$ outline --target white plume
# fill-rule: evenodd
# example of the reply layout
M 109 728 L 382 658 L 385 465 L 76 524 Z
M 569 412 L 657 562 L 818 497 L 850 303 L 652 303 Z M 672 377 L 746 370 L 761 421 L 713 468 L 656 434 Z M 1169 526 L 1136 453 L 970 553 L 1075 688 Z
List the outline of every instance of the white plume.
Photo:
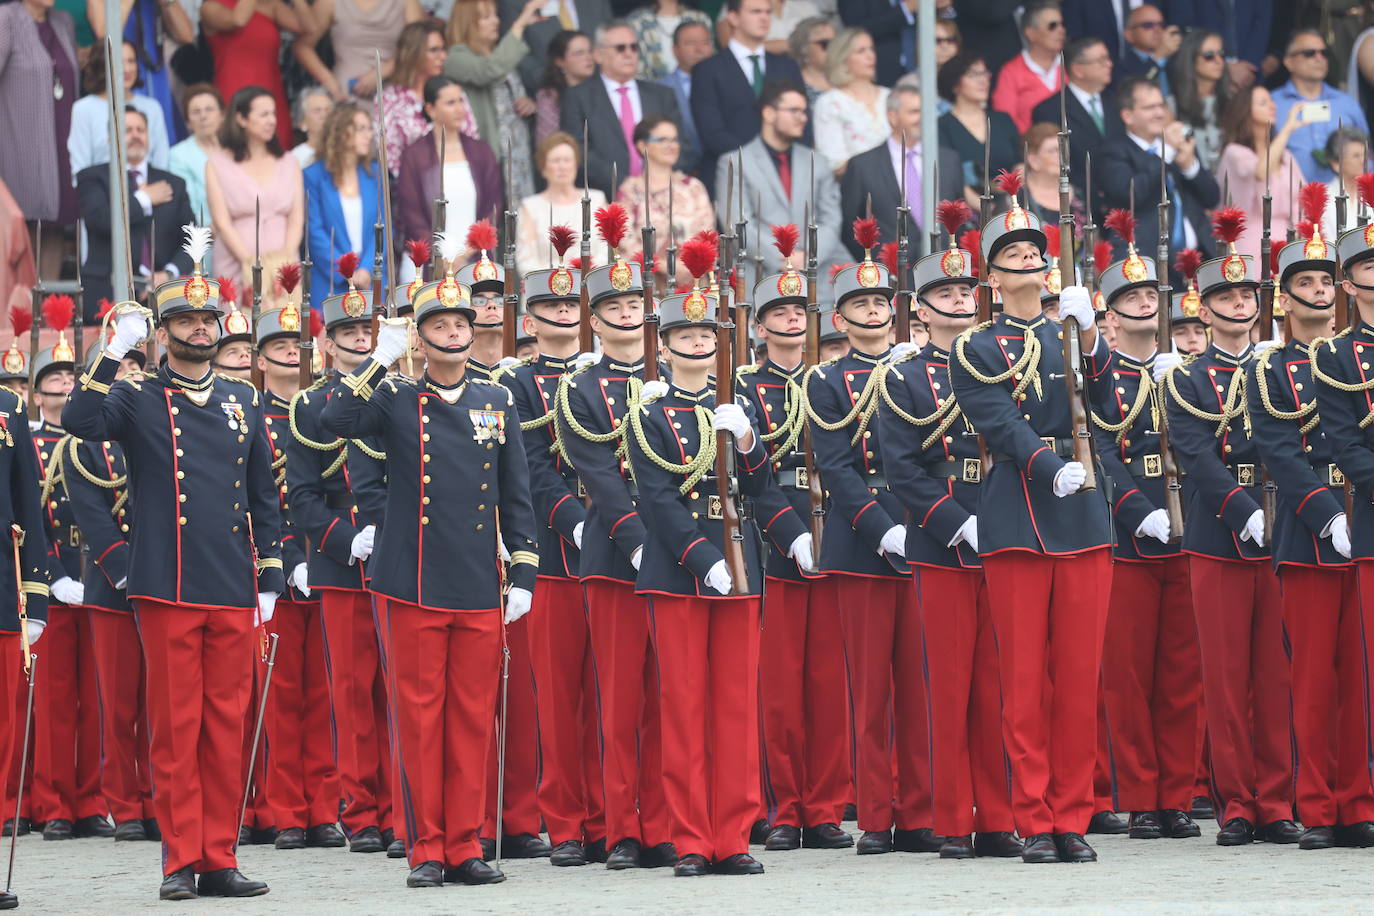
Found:
M 193 224 L 183 225 L 183 231 L 186 240 L 183 246 L 184 251 L 189 255 L 198 270 L 202 264 L 211 247 L 213 240 L 212 228 L 208 226 L 200 226 Z
M 440 233 L 436 235 L 440 254 L 444 261 L 448 263 L 450 270 L 454 268 L 464 248 L 465 243 L 462 235 L 455 233 Z

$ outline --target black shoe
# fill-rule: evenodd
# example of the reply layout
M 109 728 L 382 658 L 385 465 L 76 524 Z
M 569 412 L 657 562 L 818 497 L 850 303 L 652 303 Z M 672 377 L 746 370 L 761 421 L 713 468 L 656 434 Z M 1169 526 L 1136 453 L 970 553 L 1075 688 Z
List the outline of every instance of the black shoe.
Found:
M 893 851 L 893 843 L 891 831 L 865 831 L 858 840 L 856 844 L 856 851 L 858 855 L 886 854 Z
M 939 850 L 939 857 L 943 859 L 972 859 L 976 857 L 972 835 L 948 836 Z
M 245 825 L 239 828 L 237 842 L 236 846 L 242 846 L 251 845 L 255 842 L 253 836 L 253 832 L 251 828 Z
M 1221 827 L 1216 836 L 1216 844 L 1220 846 L 1236 846 L 1247 845 L 1253 842 L 1255 838 L 1254 826 L 1246 819 L 1237 817 L 1229 820 Z
M 192 866 L 187 866 L 164 876 L 159 893 L 160 899 L 166 901 L 188 900 L 197 898 L 195 874 Z
M 1195 838 L 1201 836 L 1200 828 L 1193 820 L 1189 814 L 1179 809 L 1163 809 L 1160 814 L 1165 836 L 1169 838 Z
M 1263 842 L 1277 844 L 1291 844 L 1299 842 L 1302 836 L 1302 829 L 1293 820 L 1281 819 L 1262 826 L 1258 832 Z
M 145 818 L 143 822 L 147 840 L 159 842 L 163 839 L 156 818 Z
M 672 867 L 677 864 L 678 858 L 675 845 L 669 841 L 641 849 L 641 868 L 648 868 Z
M 506 880 L 504 873 L 495 867 L 488 865 L 481 859 L 473 857 L 453 868 L 445 869 L 443 876 L 445 881 L 452 882 L 457 882 L 473 886 L 500 883 Z
M 1020 856 L 1023 851 L 1023 845 L 1013 832 L 1007 831 L 990 831 L 977 834 L 974 845 L 975 853 L 980 857 L 997 857 L 1008 858 Z
M 764 845 L 765 850 L 774 851 L 784 851 L 800 849 L 802 843 L 800 827 L 791 825 L 781 824 L 772 828 Z
M 588 864 L 583 845 L 579 840 L 569 840 L 558 844 L 552 848 L 550 856 L 550 864 L 555 867 L 576 867 Z
M 1305 829 L 1298 843 L 1299 849 L 1308 850 L 1333 848 L 1337 845 L 1335 828 L 1330 826 L 1313 826 Z
M 394 839 L 387 845 L 386 854 L 387 858 L 399 859 L 407 857 L 407 850 L 404 841 L 398 839 Z
M 248 879 L 236 868 L 227 868 L 204 873 L 200 875 L 198 892 L 200 896 L 239 897 L 261 896 L 269 892 L 269 886 L 264 882 Z
M 64 819 L 54 819 L 49 821 L 44 825 L 42 833 L 44 841 L 52 841 L 69 840 L 74 838 L 72 821 Z
M 766 843 L 771 830 L 769 823 L 766 819 L 758 819 L 752 826 L 750 831 L 749 840 L 749 845 L 762 845 Z
M 585 843 L 585 854 L 586 858 L 589 863 L 605 863 L 608 858 L 608 853 L 606 847 L 606 840 L 604 837 Z
M 16 909 L 18 906 L 18 897 L 12 893 L 6 892 L 0 892 L 0 910 Z
M 379 829 L 374 826 L 369 826 L 355 833 L 349 840 L 349 847 L 351 853 L 371 853 L 382 852 L 386 847 Z
M 1338 825 L 1336 829 L 1336 838 L 1339 846 L 1353 848 L 1365 848 L 1374 846 L 1374 822 L 1368 821 L 1363 821 L 1350 825 Z
M 148 839 L 144 823 L 138 819 L 121 823 L 115 827 L 113 837 L 115 841 L 144 841 Z
M 606 862 L 606 869 L 611 870 L 622 870 L 640 867 L 641 855 L 641 845 L 638 840 L 631 838 L 625 838 L 616 843 Z
M 943 845 L 945 838 L 936 834 L 931 828 L 920 828 L 913 830 L 906 830 L 898 829 L 894 830 L 893 843 L 894 850 L 902 852 L 927 853 L 938 853 Z
M 842 816 L 842 822 L 857 822 L 857 808 L 855 804 L 851 803 L 845 805 Z
M 1025 840 L 1021 855 L 1023 862 L 1031 864 L 1038 864 L 1057 863 L 1061 861 L 1058 848 L 1052 834 L 1048 833 L 1034 834 Z
M 835 823 L 824 823 L 819 825 L 803 828 L 801 837 L 803 847 L 808 848 L 833 849 L 848 848 L 854 846 L 854 840 L 851 834 Z
M 73 835 L 78 838 L 110 838 L 114 836 L 114 828 L 105 816 L 97 815 L 91 815 L 77 820 L 73 826 Z
M 441 887 L 444 882 L 444 871 L 441 863 L 437 861 L 426 861 L 412 869 L 406 881 L 407 887 L 416 888 Z
M 32 825 L 30 819 L 22 816 L 19 820 L 19 836 L 29 835 L 32 829 Z M 3 830 L 0 834 L 6 837 L 13 835 L 14 821 L 13 817 L 5 820 Z
M 1129 837 L 1133 839 L 1158 839 L 1165 836 L 1164 827 L 1157 812 L 1153 811 L 1132 812 L 1129 821 Z
M 1197 796 L 1192 799 L 1191 804 L 1190 816 L 1194 819 L 1215 819 L 1216 815 L 1211 800 L 1206 796 Z
M 1072 833 L 1055 834 L 1054 839 L 1059 851 L 1061 861 L 1069 863 L 1076 863 L 1097 862 L 1097 855 L 1081 834 Z
M 391 828 L 386 828 L 379 831 L 384 844 L 385 844 L 389 847 L 396 839 L 395 831 Z
M 274 845 L 277 850 L 290 850 L 303 849 L 307 844 L 305 829 L 298 827 L 291 827 L 280 831 L 275 839 Z
M 750 855 L 746 853 L 735 854 L 715 863 L 712 868 L 713 873 L 721 875 L 754 875 L 764 873 L 764 866 Z
M 481 837 L 479 843 L 483 861 L 491 861 L 495 859 L 496 846 L 493 838 Z
M 347 838 L 335 823 L 322 823 L 310 827 L 306 832 L 306 845 L 310 847 L 323 848 L 339 848 L 347 845 Z M 389 842 L 384 834 L 382 842 Z
M 502 837 L 502 859 L 523 859 L 547 857 L 551 855 L 551 847 L 539 836 L 531 834 L 513 834 Z
M 274 843 L 277 830 L 275 827 L 260 827 L 252 829 L 251 843 L 254 845 L 270 845 Z
M 710 871 L 710 864 L 704 856 L 695 853 L 682 856 L 674 867 L 674 877 L 696 877 L 708 875 Z
M 1127 834 L 1130 830 L 1127 821 L 1113 811 L 1101 811 L 1094 814 L 1091 818 L 1087 832 L 1088 834 L 1109 835 Z

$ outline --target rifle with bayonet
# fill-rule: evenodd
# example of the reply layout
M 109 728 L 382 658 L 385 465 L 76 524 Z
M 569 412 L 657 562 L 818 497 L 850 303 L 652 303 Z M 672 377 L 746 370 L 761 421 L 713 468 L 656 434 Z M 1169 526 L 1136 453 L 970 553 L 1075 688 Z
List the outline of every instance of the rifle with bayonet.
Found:
M 1080 328 L 1076 319 L 1067 316 L 1062 323 L 1062 340 L 1065 384 L 1070 406 L 1074 460 L 1082 464 L 1086 477 L 1078 492 L 1096 490 L 1095 453 L 1089 427 L 1089 412 L 1083 380 Z M 1069 281 L 1063 285 L 1075 285 L 1077 280 L 1074 253 L 1074 222 L 1071 210 L 1071 186 L 1069 176 L 1069 144 L 1071 132 L 1068 128 L 1065 97 L 1067 90 L 1061 85 L 1060 93 L 1061 127 L 1058 135 L 1059 157 L 1059 181 L 1060 265 L 1061 275 Z
M 431 249 L 430 276 L 431 280 L 441 278 L 444 274 L 442 237 L 447 226 L 447 204 L 444 175 L 446 162 L 446 141 L 447 129 L 436 124 L 439 134 L 439 193 L 433 204 Z M 383 176 L 384 180 L 389 180 L 389 176 Z
M 807 284 L 806 331 L 803 359 L 804 364 L 803 385 L 807 384 L 811 371 L 819 361 L 821 331 L 820 326 L 821 311 L 818 299 L 818 226 L 815 219 L 814 201 L 806 205 L 807 260 L 805 271 Z M 817 470 L 810 422 L 803 422 L 802 438 L 804 463 L 810 508 L 810 527 L 813 543 L 813 556 L 820 557 L 825 510 L 823 489 Z
M 715 468 L 724 535 L 723 554 L 733 582 L 732 592 L 738 596 L 749 592 L 748 570 L 745 561 L 739 510 L 737 500 L 735 445 L 731 434 L 723 430 L 717 433 L 717 449 Z M 735 376 L 734 353 L 731 334 L 735 331 L 730 303 L 732 290 L 727 273 L 730 267 L 727 246 L 722 244 L 717 251 L 717 282 L 716 399 L 718 404 L 735 404 L 734 383 Z M 724 225 L 728 227 L 734 191 L 734 161 L 728 163 Z
M 250 315 L 250 345 L 252 354 L 251 377 L 253 386 L 260 391 L 263 387 L 263 375 L 257 359 L 258 342 L 257 344 L 258 324 L 261 312 L 262 286 L 262 275 L 263 269 L 260 256 L 260 230 L 261 226 L 260 207 L 260 197 L 255 195 L 254 258 L 251 270 L 252 297 Z
M 742 151 L 737 156 L 737 171 L 738 217 L 735 223 L 733 262 L 735 344 L 734 362 L 737 367 L 750 363 L 750 315 L 751 309 L 749 290 L 746 279 L 746 271 L 748 260 L 747 249 L 747 236 L 746 204 L 742 156 Z
M 660 320 L 655 301 L 666 293 L 658 285 L 658 277 L 655 271 L 656 231 L 652 223 L 650 200 L 651 187 L 650 178 L 650 160 L 646 157 L 644 161 L 643 179 L 644 183 L 643 217 L 641 225 L 641 276 L 644 292 L 644 325 L 643 332 L 644 348 L 643 377 L 646 382 L 658 380 L 658 332 Z M 670 169 L 669 184 L 670 203 L 672 192 L 672 178 Z M 671 224 L 668 230 L 671 236 Z
M 300 263 L 301 271 L 301 302 L 299 326 L 299 384 L 302 391 L 312 385 L 315 344 L 312 332 L 312 295 L 310 286 L 313 263 L 310 256 L 310 246 L 308 242 L 303 246 L 303 256 Z M 304 192 L 304 211 L 309 214 L 309 191 L 307 187 Z M 387 179 L 384 165 L 381 172 L 383 180 Z
M 1170 203 L 1167 187 L 1167 163 L 1160 157 L 1160 202 L 1158 206 L 1158 236 L 1156 256 L 1156 271 L 1158 310 L 1157 349 L 1161 352 L 1173 351 L 1172 328 L 1172 289 L 1169 277 Z M 1170 542 L 1175 543 L 1182 540 L 1184 519 L 1181 495 L 1181 475 L 1176 458 L 1169 444 L 1168 423 L 1162 389 L 1156 388 L 1154 393 L 1162 470 L 1165 480 L 1165 506 L 1170 528 Z
M 990 161 L 990 114 L 985 119 L 985 133 L 983 167 L 983 193 L 980 198 L 979 227 L 984 232 L 992 217 L 993 199 L 991 188 Z M 973 252 L 977 257 L 979 267 L 978 280 L 979 296 L 976 321 L 981 324 L 991 320 L 993 307 L 988 263 L 981 252 Z M 983 459 L 984 472 L 988 471 L 990 464 L 985 455 Z M 980 449 L 982 449 L 982 440 L 980 436 Z
M 1270 183 L 1270 157 L 1266 143 L 1264 154 L 1265 164 L 1265 191 L 1262 201 L 1262 230 L 1260 251 L 1259 328 L 1260 339 L 1269 340 L 1273 338 L 1274 304 L 1276 280 L 1273 275 L 1271 222 L 1272 218 L 1272 197 Z M 1276 511 L 1277 487 L 1266 467 L 1262 466 L 1261 506 L 1263 514 L 1264 544 L 1271 544 Z
M 1085 222 L 1082 241 L 1084 285 L 1092 292 L 1096 284 L 1096 264 L 1095 255 L 1097 228 L 1094 219 L 1092 202 L 1091 151 L 1085 151 Z M 1134 212 L 1132 201 L 1132 214 Z
M 907 197 L 906 174 L 907 168 L 899 168 L 900 176 L 899 200 L 896 210 L 896 277 L 889 280 L 895 280 L 894 306 L 896 326 L 894 339 L 899 343 L 910 343 L 910 315 L 909 262 L 910 257 L 908 223 L 910 212 Z M 909 154 L 906 133 L 903 128 L 901 139 L 903 160 Z
M 507 141 L 506 158 L 506 184 L 509 200 L 503 215 L 502 235 L 504 244 L 503 259 L 504 284 L 503 291 L 502 357 L 515 357 L 517 348 L 517 329 L 519 305 L 519 295 L 517 285 L 517 272 L 515 255 L 517 224 L 514 196 L 508 192 L 513 186 L 513 158 L 509 141 Z
M 584 119 L 582 148 L 583 168 L 583 195 L 581 201 L 582 232 L 580 251 L 581 262 L 579 316 L 579 348 L 582 353 L 591 353 L 593 349 L 591 321 L 591 314 L 587 281 L 591 265 L 591 203 L 588 178 L 588 124 Z

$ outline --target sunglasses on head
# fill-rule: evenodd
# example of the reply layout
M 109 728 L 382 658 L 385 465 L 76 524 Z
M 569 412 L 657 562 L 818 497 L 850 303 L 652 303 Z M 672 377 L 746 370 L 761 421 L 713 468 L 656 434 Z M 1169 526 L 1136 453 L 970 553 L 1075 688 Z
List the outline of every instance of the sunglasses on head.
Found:
M 1328 52 L 1325 48 L 1309 48 L 1295 50 L 1291 52 L 1293 55 L 1308 59 L 1313 59 L 1319 56 L 1325 58 Z

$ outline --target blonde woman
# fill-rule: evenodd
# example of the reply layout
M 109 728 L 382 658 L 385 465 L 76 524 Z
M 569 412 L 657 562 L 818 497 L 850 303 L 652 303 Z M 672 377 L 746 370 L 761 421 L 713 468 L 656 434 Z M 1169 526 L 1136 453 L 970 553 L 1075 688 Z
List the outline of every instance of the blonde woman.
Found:
M 834 88 L 821 94 L 816 102 L 813 120 L 817 148 L 831 163 L 837 177 L 843 173 L 850 158 L 885 141 L 891 130 L 885 115 L 888 89 L 876 83 L 877 57 L 872 39 L 867 31 L 857 28 L 847 28 L 839 31 L 829 45 L 826 56 L 827 76 Z
M 311 260 L 317 267 L 311 273 L 311 302 L 322 303 L 327 296 L 344 291 L 346 283 L 332 267 L 344 252 L 358 253 L 361 267 L 354 275 L 354 284 L 364 289 L 370 282 L 375 253 L 373 227 L 377 219 L 378 169 L 374 157 L 375 141 L 373 124 L 369 112 L 356 103 L 348 102 L 336 106 L 327 119 L 321 136 L 319 159 L 304 172 L 305 187 L 309 192 L 308 241 Z
M 582 189 L 576 185 L 580 175 L 580 155 L 578 141 L 567 133 L 556 132 L 541 140 L 535 151 L 535 164 L 546 184 L 545 191 L 522 198 L 518 212 L 517 267 L 521 275 L 550 266 L 550 246 L 548 240 L 548 230 L 551 225 L 565 225 L 580 228 Z M 599 231 L 593 224 L 592 268 L 605 264 L 606 246 L 600 238 Z M 607 204 L 605 194 L 593 188 L 589 194 L 593 212 Z

